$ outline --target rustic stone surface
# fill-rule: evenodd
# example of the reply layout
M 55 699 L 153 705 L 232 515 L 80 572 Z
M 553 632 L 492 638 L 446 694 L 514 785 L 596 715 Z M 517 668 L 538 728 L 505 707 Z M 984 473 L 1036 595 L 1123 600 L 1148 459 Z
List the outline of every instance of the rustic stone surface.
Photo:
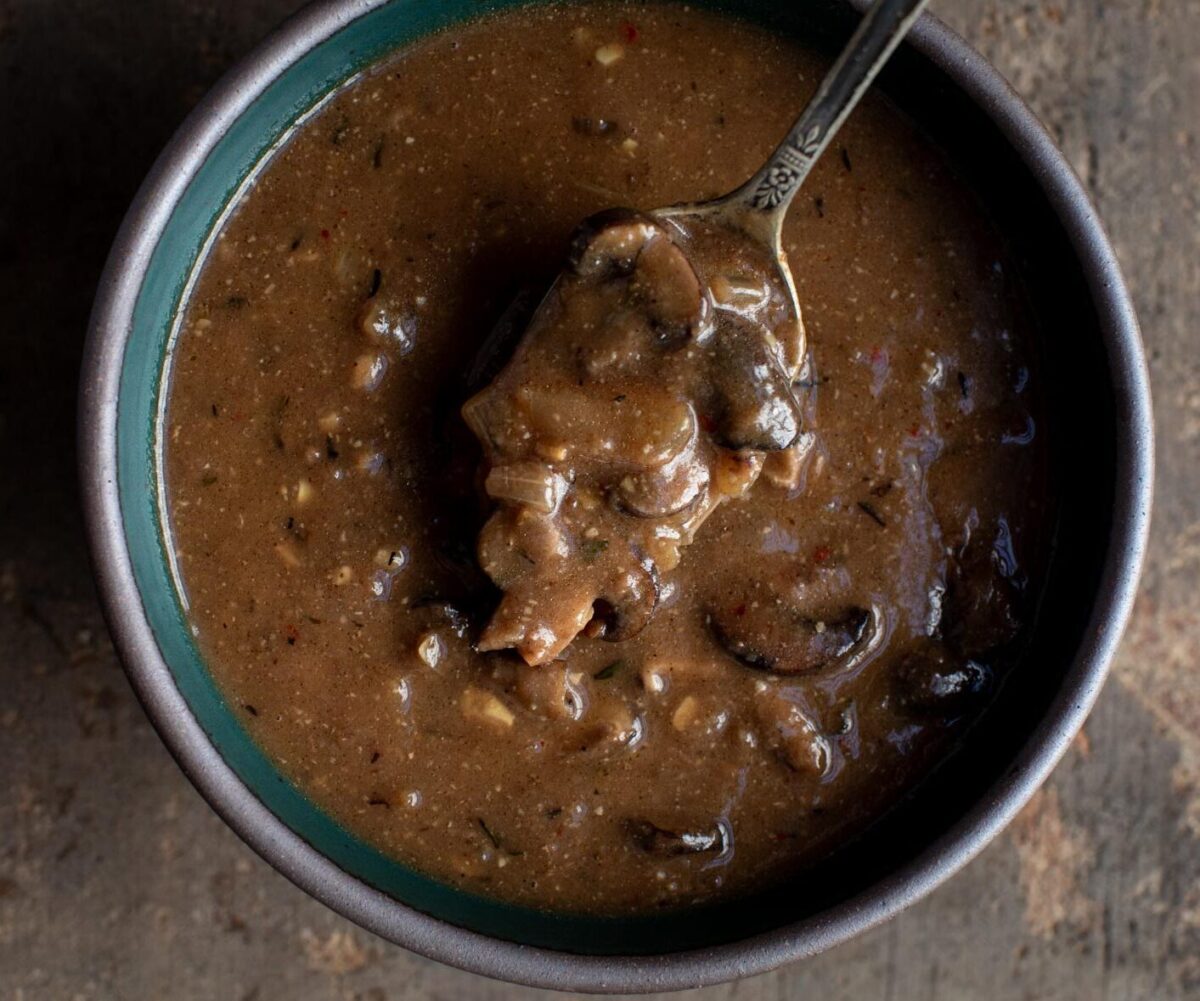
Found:
M 141 4 L 72 0 L 0 0 L 0 443 L 7 460 L 0 498 L 0 997 L 30 999 L 357 999 L 510 998 L 536 995 L 449 970 L 381 942 L 310 900 L 259 860 L 220 822 L 178 772 L 132 697 L 106 640 L 89 577 L 75 493 L 72 432 L 76 368 L 93 286 L 117 223 L 154 155 L 186 111 L 225 67 L 295 4 L 287 0 L 158 0 Z M 744 983 L 694 993 L 705 1001 L 811 996 L 825 999 L 1180 999 L 1200 996 L 1200 607 L 1200 362 L 1191 328 L 1200 312 L 1200 166 L 1200 5 L 1194 0 L 935 0 L 933 7 L 996 62 L 1052 129 L 1087 185 L 1114 237 L 1144 326 L 1156 396 L 1159 460 L 1156 516 L 1148 572 L 1115 673 L 1081 739 L 1019 821 L 961 875 L 895 921 L 820 958 Z

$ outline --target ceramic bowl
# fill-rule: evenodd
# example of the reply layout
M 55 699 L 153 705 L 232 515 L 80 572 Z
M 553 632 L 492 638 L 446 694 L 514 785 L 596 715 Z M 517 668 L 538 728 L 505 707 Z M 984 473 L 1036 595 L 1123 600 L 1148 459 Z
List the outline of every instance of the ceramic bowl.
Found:
M 1060 504 L 1048 579 L 1032 646 L 963 745 L 900 807 L 820 869 L 750 901 L 623 921 L 539 912 L 471 896 L 404 867 L 361 841 L 308 801 L 255 746 L 211 680 L 187 624 L 167 559 L 158 453 L 165 356 L 177 315 L 211 235 L 237 192 L 308 111 L 373 61 L 419 37 L 512 4 L 496 0 L 324 0 L 301 11 L 228 74 L 185 122 L 146 180 L 120 231 L 99 289 L 82 376 L 80 436 L 83 489 L 96 574 L 116 646 L 146 710 L 185 772 L 223 818 L 270 863 L 318 899 L 387 939 L 448 964 L 524 984 L 593 991 L 645 991 L 690 987 L 752 974 L 825 949 L 889 917 L 958 870 L 1007 823 L 1047 775 L 1081 724 L 1100 687 L 1131 604 L 1146 534 L 1151 480 L 1151 417 L 1137 324 L 1111 249 L 1078 180 L 1035 118 L 992 67 L 938 22 L 925 16 L 877 84 L 943 148 L 995 218 L 1036 305 L 1045 376 L 1051 397 L 1050 445 Z M 714 4 L 832 52 L 849 36 L 861 2 L 721 0 Z

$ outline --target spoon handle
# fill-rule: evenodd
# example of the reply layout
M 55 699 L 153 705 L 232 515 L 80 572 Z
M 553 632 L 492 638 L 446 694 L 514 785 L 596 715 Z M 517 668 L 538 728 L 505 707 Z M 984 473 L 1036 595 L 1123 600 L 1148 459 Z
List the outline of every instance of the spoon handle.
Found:
M 918 16 L 928 0 L 876 0 L 863 18 L 854 34 L 787 135 L 760 170 L 731 196 L 730 201 L 744 212 L 767 218 L 776 233 L 796 192 L 843 122 Z

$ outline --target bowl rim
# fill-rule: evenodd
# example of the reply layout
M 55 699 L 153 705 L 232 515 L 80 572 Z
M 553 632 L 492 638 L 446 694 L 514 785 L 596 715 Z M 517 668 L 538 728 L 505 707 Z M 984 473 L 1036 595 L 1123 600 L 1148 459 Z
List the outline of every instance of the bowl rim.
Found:
M 644 956 L 583 955 L 530 946 L 477 933 L 430 916 L 376 890 L 335 865 L 272 814 L 219 755 L 176 686 L 144 612 L 126 546 L 117 486 L 117 417 L 121 371 L 132 314 L 152 252 L 178 200 L 214 143 L 280 73 L 313 47 L 388 0 L 317 0 L 287 20 L 220 79 L 183 123 L 154 164 L 119 229 L 99 284 L 82 360 L 78 418 L 79 470 L 88 539 L 102 606 L 116 649 L 142 705 L 180 767 L 216 812 L 264 859 L 309 894 L 367 929 L 416 953 L 471 972 L 530 986 L 600 993 L 666 991 L 702 986 L 760 973 L 825 950 L 877 925 L 933 890 L 978 854 L 1032 796 L 1067 749 L 1098 695 L 1132 606 L 1148 533 L 1153 477 L 1153 431 L 1148 378 L 1138 325 L 1114 252 L 1079 180 L 1038 119 L 995 68 L 935 17 L 924 14 L 905 42 L 937 67 L 996 125 L 1045 194 L 1083 268 L 1105 346 L 1117 413 L 1116 484 L 1111 537 L 1088 627 L 1052 705 L 1007 771 L 965 815 L 919 855 L 871 887 L 828 910 L 739 941 L 706 948 Z M 844 0 L 861 11 L 869 0 Z

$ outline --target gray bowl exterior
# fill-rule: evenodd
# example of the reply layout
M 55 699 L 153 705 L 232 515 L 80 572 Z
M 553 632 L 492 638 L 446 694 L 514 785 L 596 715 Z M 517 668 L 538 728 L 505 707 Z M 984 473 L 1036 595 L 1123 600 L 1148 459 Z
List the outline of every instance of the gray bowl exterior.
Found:
M 1112 249 L 1078 180 L 1035 117 L 989 64 L 934 18 L 923 17 L 901 52 L 901 63 L 927 65 L 992 123 L 1049 207 L 1086 284 L 1099 336 L 1114 419 L 1105 455 L 1111 463 L 1111 510 L 1100 562 L 1088 596 L 1088 621 L 1034 726 L 983 794 L 937 837 L 863 890 L 812 915 L 747 938 L 708 948 L 643 956 L 595 956 L 553 951 L 477 934 L 414 910 L 346 873 L 285 826 L 245 785 L 216 751 L 177 688 L 151 631 L 131 569 L 117 493 L 116 426 L 122 359 L 134 304 L 157 236 L 204 154 L 279 70 L 382 0 L 320 0 L 292 18 L 226 76 L 191 115 L 156 163 L 119 231 L 97 294 L 83 367 L 80 415 L 81 479 L 95 571 L 113 639 L 138 695 L 179 765 L 215 809 L 258 853 L 303 889 L 366 928 L 415 952 L 470 971 L 532 986 L 611 993 L 682 989 L 748 976 L 821 951 L 881 922 L 930 891 L 967 863 L 1013 818 L 1062 756 L 1097 696 L 1132 604 L 1148 528 L 1152 478 L 1152 429 L 1148 383 L 1138 328 Z M 846 18 L 850 6 L 832 3 Z

